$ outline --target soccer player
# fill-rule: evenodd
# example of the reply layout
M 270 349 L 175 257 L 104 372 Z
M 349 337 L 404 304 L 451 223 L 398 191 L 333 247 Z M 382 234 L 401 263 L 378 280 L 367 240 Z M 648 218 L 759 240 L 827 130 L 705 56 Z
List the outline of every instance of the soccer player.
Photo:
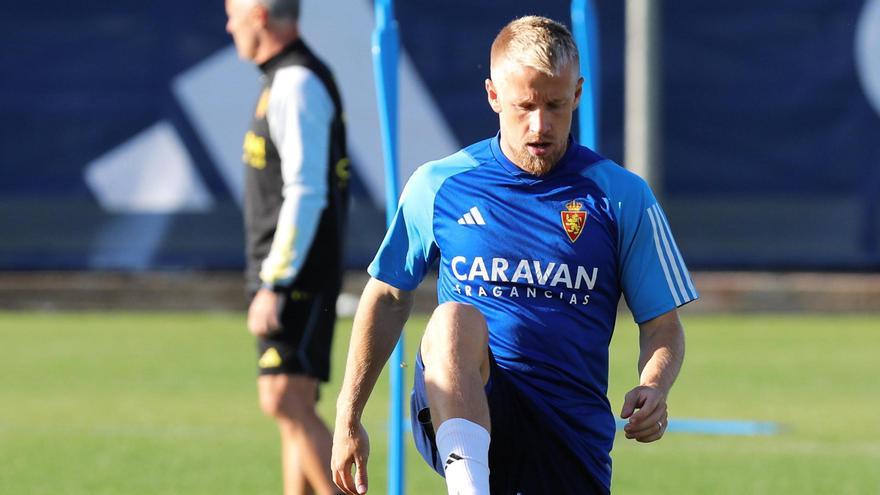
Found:
M 330 347 L 336 318 L 335 304 L 341 283 L 342 230 L 347 206 L 347 163 L 341 101 L 330 70 L 314 55 L 301 38 L 298 27 L 299 0 L 226 0 L 227 30 L 232 36 L 240 57 L 257 64 L 263 75 L 263 87 L 243 146 L 246 175 L 245 207 L 244 211 L 247 252 L 247 288 L 251 299 L 247 319 L 248 330 L 257 338 L 259 361 L 258 394 L 262 410 L 277 421 L 281 438 L 284 493 L 288 495 L 315 493 L 322 495 L 339 493 L 330 476 L 329 465 L 332 436 L 315 410 L 319 382 L 328 380 Z
M 639 384 L 625 395 L 621 416 L 628 419 L 624 435 L 641 443 L 660 440 L 667 425 L 667 396 L 683 362 L 684 336 L 676 308 L 698 297 L 660 206 L 643 180 L 574 141 L 570 135 L 571 119 L 582 93 L 578 54 L 569 32 L 559 23 L 540 17 L 525 17 L 513 21 L 499 32 L 491 48 L 491 78 L 484 82 L 490 107 L 499 115 L 500 134 L 421 167 L 410 178 L 389 231 L 368 271 L 371 275 L 356 314 L 344 381 L 338 401 L 332 460 L 334 481 L 349 494 L 366 492 L 369 443 L 359 417 L 410 312 L 412 293 L 435 261 L 439 262 L 438 306 L 429 320 L 416 360 L 411 416 L 416 445 L 428 464 L 445 478 L 449 494 L 588 494 L 609 494 L 615 421 L 607 398 L 608 352 L 620 296 L 624 295 L 640 330 Z

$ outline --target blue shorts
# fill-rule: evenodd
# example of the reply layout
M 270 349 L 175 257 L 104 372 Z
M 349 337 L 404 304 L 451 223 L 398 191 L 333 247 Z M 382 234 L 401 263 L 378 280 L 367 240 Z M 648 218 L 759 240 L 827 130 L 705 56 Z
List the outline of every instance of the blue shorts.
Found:
M 490 350 L 490 377 L 485 387 L 490 412 L 491 436 L 489 458 L 491 494 L 496 495 L 541 495 L 545 494 L 564 495 L 607 495 L 609 490 L 592 476 L 583 464 L 534 411 L 528 399 L 519 392 L 505 370 L 498 366 Z M 411 415 L 412 429 L 416 447 L 426 462 L 440 475 L 444 476 L 443 463 L 437 450 L 424 381 L 424 365 L 420 352 L 416 356 L 414 383 L 411 399 Z

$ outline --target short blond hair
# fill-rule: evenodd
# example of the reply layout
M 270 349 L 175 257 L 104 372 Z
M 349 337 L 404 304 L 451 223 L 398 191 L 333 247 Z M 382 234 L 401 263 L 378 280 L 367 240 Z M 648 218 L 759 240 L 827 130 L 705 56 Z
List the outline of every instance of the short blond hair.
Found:
M 565 26 L 549 18 L 538 16 L 526 16 L 511 21 L 498 34 L 492 44 L 490 58 L 490 70 L 493 70 L 505 60 L 520 65 L 529 67 L 551 76 L 558 76 L 563 69 L 573 63 L 577 70 L 579 62 L 578 50 L 571 34 Z

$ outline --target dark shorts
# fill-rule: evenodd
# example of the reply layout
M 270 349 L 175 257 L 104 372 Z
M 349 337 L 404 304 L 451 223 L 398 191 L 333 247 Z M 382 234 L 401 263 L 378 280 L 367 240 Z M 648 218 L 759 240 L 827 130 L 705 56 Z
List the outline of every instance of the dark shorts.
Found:
M 281 326 L 280 330 L 266 338 L 257 338 L 258 366 L 260 375 L 283 374 L 310 376 L 326 382 L 329 378 L 331 345 L 336 319 L 336 300 L 340 290 L 334 288 L 317 291 L 310 291 L 293 288 L 275 291 L 279 294 L 279 302 L 277 312 Z
M 532 409 L 528 399 L 519 392 L 511 381 L 506 371 L 498 366 L 490 350 L 490 377 L 485 389 L 490 410 L 491 436 L 489 459 L 491 494 L 496 495 L 541 495 L 545 494 L 564 495 L 607 495 L 610 491 L 588 472 L 581 461 L 565 446 Z M 414 383 L 411 399 L 411 418 L 413 434 L 416 446 L 424 460 L 443 477 L 443 460 L 439 458 L 430 413 L 424 379 L 424 364 L 418 352 L 414 374 Z

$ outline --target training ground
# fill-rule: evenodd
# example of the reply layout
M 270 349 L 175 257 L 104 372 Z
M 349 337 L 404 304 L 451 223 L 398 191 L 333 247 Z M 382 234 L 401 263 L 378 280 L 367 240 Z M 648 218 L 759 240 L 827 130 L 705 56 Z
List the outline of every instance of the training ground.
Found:
M 0 298 L 10 310 L 0 312 L 0 485 L 0 494 L 166 494 L 281 493 L 276 428 L 258 410 L 255 391 L 253 343 L 244 328 L 239 275 L 90 276 L 75 274 L 32 276 L 0 275 Z M 618 435 L 614 453 L 614 494 L 880 494 L 880 423 L 872 418 L 880 406 L 880 389 L 876 381 L 880 327 L 877 283 L 867 276 L 793 275 L 699 275 L 696 282 L 705 299 L 682 311 L 688 338 L 686 363 L 669 402 L 673 420 L 724 420 L 768 422 L 778 426 L 774 434 L 743 435 L 673 432 L 654 445 L 635 444 Z M 625 312 L 619 319 L 612 345 L 609 399 L 618 412 L 624 392 L 636 383 L 637 329 Z M 370 493 L 385 494 L 388 385 L 383 377 L 363 418 L 371 434 Z M 321 413 L 331 422 L 352 320 L 344 318 L 338 323 L 332 381 L 322 389 Z M 442 480 L 421 462 L 407 437 L 407 494 L 445 494 Z M 419 298 L 418 308 L 405 333 L 410 360 L 432 303 L 430 293 Z M 352 277 L 346 287 L 362 285 L 363 277 Z

